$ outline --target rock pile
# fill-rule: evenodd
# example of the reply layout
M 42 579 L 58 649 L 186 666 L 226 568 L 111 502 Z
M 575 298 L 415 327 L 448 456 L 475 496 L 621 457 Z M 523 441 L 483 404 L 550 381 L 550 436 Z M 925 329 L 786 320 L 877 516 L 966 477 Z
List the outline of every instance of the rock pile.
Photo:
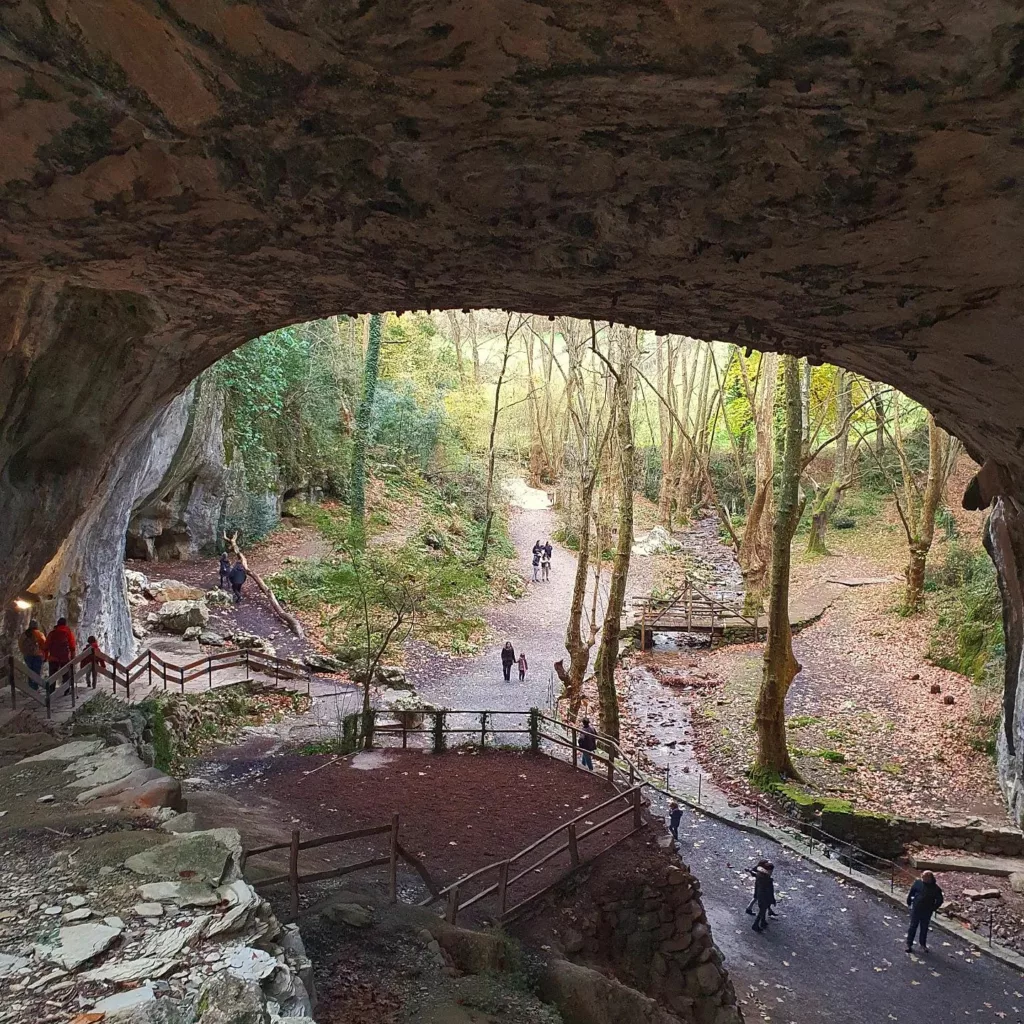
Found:
M 10 844 L 5 860 L 5 885 L 0 895 L 0 1004 L 13 1020 L 63 1021 L 84 1009 L 107 1014 L 129 1010 L 133 1022 L 162 1021 L 204 1024 L 241 1020 L 270 1024 L 290 1018 L 309 1018 L 312 1011 L 312 969 L 295 926 L 281 927 L 271 908 L 241 876 L 241 838 L 235 829 L 194 830 L 195 818 L 163 806 L 152 813 L 165 819 L 162 829 L 123 829 L 123 819 L 110 826 L 91 827 L 47 855 L 32 836 Z M 78 802 L 112 807 L 139 806 L 138 795 L 163 785 L 181 807 L 179 783 L 142 764 L 130 743 L 108 748 L 99 738 L 82 737 L 18 764 L 63 764 L 68 788 L 80 790 Z M 105 857 L 100 867 L 91 857 Z

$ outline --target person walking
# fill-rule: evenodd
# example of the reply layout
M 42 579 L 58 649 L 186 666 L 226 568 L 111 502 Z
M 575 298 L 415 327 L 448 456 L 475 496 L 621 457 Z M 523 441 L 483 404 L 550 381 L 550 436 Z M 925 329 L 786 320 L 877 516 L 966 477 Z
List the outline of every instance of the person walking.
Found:
M 18 647 L 27 668 L 38 676 L 42 677 L 42 668 L 46 651 L 46 637 L 39 628 L 38 622 L 34 619 L 29 622 L 27 629 L 18 637 Z M 39 690 L 39 685 L 37 681 L 30 677 L 29 686 L 34 690 Z
M 227 551 L 223 551 L 220 557 L 219 564 L 219 588 L 222 590 L 227 590 L 231 568 L 231 563 Z
M 76 653 L 76 639 L 73 632 L 68 625 L 65 617 L 60 617 L 54 629 L 47 635 L 45 645 L 49 672 L 51 676 L 59 672 L 72 661 Z M 50 693 L 56 687 L 57 681 L 50 685 Z M 70 692 L 70 679 L 65 693 Z M 66 677 L 62 675 L 61 680 L 61 681 Z
M 106 668 L 106 664 L 96 635 L 89 635 L 87 639 L 87 646 L 90 652 L 88 656 L 82 661 L 83 666 L 95 666 L 97 670 Z M 92 674 L 92 685 L 96 686 L 96 677 Z
M 776 902 L 774 889 L 773 874 L 773 865 L 766 863 L 757 865 L 755 871 L 755 895 L 758 911 L 751 929 L 759 933 L 767 928 L 767 916 L 769 911 Z
M 669 816 L 669 827 L 674 842 L 678 843 L 679 839 L 678 832 L 679 826 L 681 821 L 682 813 L 677 802 L 673 801 L 669 804 L 670 811 Z
M 231 584 L 235 604 L 239 604 L 242 599 L 242 587 L 247 578 L 247 572 L 240 556 L 237 556 L 236 560 L 229 573 L 229 580 Z
M 752 875 L 756 881 L 758 869 L 763 868 L 771 872 L 774 866 L 771 862 L 766 859 L 760 859 L 754 867 L 748 869 L 748 873 Z M 755 894 L 751 899 L 746 909 L 747 914 L 752 916 L 756 913 L 754 909 L 757 905 L 756 886 L 755 883 Z M 773 917 L 777 916 L 773 909 L 769 909 L 768 916 Z
M 550 582 L 550 570 L 551 566 L 550 545 L 541 554 L 541 578 L 543 582 Z
M 582 725 L 581 734 L 579 738 L 579 746 L 582 752 L 582 761 L 583 767 L 590 771 L 594 770 L 592 755 L 596 749 L 597 743 L 597 734 L 596 729 L 592 726 L 588 717 L 582 718 Z
M 538 543 L 534 546 L 532 558 L 533 582 L 539 582 L 538 574 L 541 563 L 541 558 L 542 550 Z
M 501 658 L 504 681 L 510 681 L 512 667 L 516 660 L 515 652 L 511 641 L 507 641 L 501 651 Z
M 520 682 L 524 681 L 528 667 L 528 662 L 525 653 L 521 651 L 518 658 L 518 664 L 519 680 Z
M 927 870 L 922 872 L 921 877 L 912 884 L 907 897 L 907 904 L 910 909 L 910 924 L 906 941 L 906 952 L 912 952 L 914 937 L 917 932 L 920 948 L 927 953 L 927 936 L 932 915 L 942 906 L 944 897 L 933 873 Z

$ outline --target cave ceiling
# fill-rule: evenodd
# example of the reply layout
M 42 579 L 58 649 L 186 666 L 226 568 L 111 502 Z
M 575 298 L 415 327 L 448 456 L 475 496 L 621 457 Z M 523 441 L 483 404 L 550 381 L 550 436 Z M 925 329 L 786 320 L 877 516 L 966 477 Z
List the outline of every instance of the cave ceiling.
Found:
M 334 0 L 9 0 L 0 11 L 0 503 L 19 524 L 30 509 L 28 489 L 62 479 L 75 499 L 45 507 L 66 520 L 94 487 L 116 442 L 214 360 L 247 338 L 282 324 L 347 311 L 485 306 L 612 319 L 636 326 L 799 352 L 889 381 L 927 404 L 978 458 L 990 456 L 1018 471 L 1024 463 L 1024 380 L 1019 341 L 1024 284 L 1024 14 L 1017 3 L 776 3 L 590 2 Z

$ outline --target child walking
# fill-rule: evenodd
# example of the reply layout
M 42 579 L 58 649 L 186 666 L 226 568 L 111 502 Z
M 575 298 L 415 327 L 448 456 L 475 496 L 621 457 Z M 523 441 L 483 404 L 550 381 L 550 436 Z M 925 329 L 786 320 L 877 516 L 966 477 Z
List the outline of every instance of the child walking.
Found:
M 524 652 L 521 651 L 518 658 L 518 666 L 519 680 L 524 681 L 528 666 L 527 658 Z

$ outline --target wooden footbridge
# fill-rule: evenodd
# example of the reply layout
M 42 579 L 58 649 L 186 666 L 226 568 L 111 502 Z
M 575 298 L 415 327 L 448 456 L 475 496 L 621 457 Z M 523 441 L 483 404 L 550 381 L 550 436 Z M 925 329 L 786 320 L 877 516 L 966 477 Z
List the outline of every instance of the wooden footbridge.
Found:
M 713 645 L 716 637 L 749 633 L 752 640 L 757 641 L 761 627 L 760 614 L 751 616 L 743 612 L 743 592 L 735 589 L 699 587 L 687 576 L 676 588 L 664 595 L 646 595 L 633 597 L 631 601 L 632 627 L 639 629 L 641 649 L 647 645 L 647 637 L 655 632 L 705 634 Z

